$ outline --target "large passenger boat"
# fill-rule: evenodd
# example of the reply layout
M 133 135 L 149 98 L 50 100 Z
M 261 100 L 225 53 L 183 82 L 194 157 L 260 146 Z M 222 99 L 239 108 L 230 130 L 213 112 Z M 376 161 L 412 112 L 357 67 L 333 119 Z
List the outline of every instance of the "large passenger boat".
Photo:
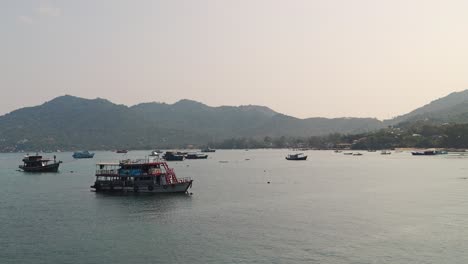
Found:
M 57 172 L 60 164 L 63 161 L 57 161 L 55 155 L 53 160 L 49 159 L 45 159 L 41 156 L 36 154 L 37 155 L 27 155 L 22 159 L 23 163 L 23 165 L 19 165 L 20 169 L 26 172 Z
M 118 163 L 97 163 L 96 178 L 94 185 L 90 187 L 94 189 L 98 192 L 103 191 L 132 192 L 153 193 L 185 193 L 192 185 L 193 180 L 189 177 L 183 178 L 177 178 L 173 169 L 169 168 L 166 162 L 146 160 L 125 160 Z

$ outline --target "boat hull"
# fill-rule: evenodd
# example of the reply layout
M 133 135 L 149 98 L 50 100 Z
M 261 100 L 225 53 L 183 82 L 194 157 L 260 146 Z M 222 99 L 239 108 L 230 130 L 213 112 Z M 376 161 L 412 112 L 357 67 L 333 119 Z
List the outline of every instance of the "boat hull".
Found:
M 185 193 L 192 185 L 193 180 L 188 182 L 184 182 L 175 184 L 165 185 L 151 185 L 129 186 L 118 186 L 102 185 L 95 183 L 95 185 L 91 186 L 97 192 L 120 192 L 127 193 L 131 192 L 136 193 Z
M 415 156 L 430 156 L 438 154 L 435 152 L 429 151 L 427 152 L 412 152 L 412 155 Z
M 162 157 L 167 161 L 182 161 L 184 160 L 184 156 L 165 156 L 167 157 Z
M 72 155 L 73 158 L 78 159 L 85 159 L 89 158 L 90 159 L 94 157 L 94 154 L 86 155 L 79 154 L 77 155 L 73 154 L 75 155 Z
M 57 163 L 49 164 L 44 166 L 30 167 L 26 167 L 22 165 L 19 166 L 19 168 L 25 172 L 58 172 L 58 169 L 60 164 L 59 162 Z
M 303 157 L 297 158 L 290 158 L 286 157 L 286 160 L 301 161 L 303 161 L 307 159 L 307 156 Z
M 186 159 L 207 159 L 208 157 L 207 155 L 201 156 L 189 156 L 189 155 L 184 158 Z

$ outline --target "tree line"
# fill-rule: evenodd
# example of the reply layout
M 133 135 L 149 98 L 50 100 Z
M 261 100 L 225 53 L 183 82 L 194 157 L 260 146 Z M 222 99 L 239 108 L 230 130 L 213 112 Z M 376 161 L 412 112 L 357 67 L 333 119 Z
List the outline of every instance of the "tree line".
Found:
M 348 147 L 352 149 L 381 149 L 404 148 L 468 148 L 468 124 L 434 124 L 429 122 L 421 121 L 409 124 L 404 124 L 398 127 L 389 127 L 373 132 L 354 134 L 344 134 L 334 133 L 324 136 L 298 137 L 289 137 L 285 136 L 277 137 L 249 138 L 244 137 L 238 138 L 232 138 L 216 142 L 211 142 L 207 145 L 214 148 L 225 149 L 276 148 L 297 148 L 330 149 Z

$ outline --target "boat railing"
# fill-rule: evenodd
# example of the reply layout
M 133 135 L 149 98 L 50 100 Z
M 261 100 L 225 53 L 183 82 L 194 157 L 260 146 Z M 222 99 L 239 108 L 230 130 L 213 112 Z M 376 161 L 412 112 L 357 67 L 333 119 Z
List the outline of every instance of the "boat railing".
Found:
M 100 169 L 96 170 L 96 175 L 118 175 L 118 170 L 116 169 Z
M 186 177 L 182 178 L 178 178 L 178 183 L 181 183 L 188 182 L 192 181 L 192 178 L 190 177 Z
M 132 187 L 136 184 L 132 181 L 128 181 L 116 180 L 99 180 L 98 183 L 104 186 L 111 186 Z

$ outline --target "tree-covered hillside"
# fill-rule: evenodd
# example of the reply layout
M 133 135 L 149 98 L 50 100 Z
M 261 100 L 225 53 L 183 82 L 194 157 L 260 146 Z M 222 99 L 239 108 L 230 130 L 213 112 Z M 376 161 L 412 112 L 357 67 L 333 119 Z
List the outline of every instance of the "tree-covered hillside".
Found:
M 130 107 L 115 104 L 103 99 L 86 99 L 70 96 L 61 96 L 39 106 L 23 108 L 0 117 L 0 151 L 41 150 L 110 149 L 125 148 L 130 149 L 183 147 L 190 145 L 198 146 L 235 137 L 249 137 L 256 138 L 271 137 L 324 135 L 330 133 L 353 133 L 374 130 L 381 127 L 383 123 L 375 119 L 348 118 L 344 119 L 299 119 L 277 113 L 266 107 L 253 105 L 234 107 L 229 106 L 211 107 L 189 100 L 182 100 L 174 104 L 156 103 L 144 103 Z

